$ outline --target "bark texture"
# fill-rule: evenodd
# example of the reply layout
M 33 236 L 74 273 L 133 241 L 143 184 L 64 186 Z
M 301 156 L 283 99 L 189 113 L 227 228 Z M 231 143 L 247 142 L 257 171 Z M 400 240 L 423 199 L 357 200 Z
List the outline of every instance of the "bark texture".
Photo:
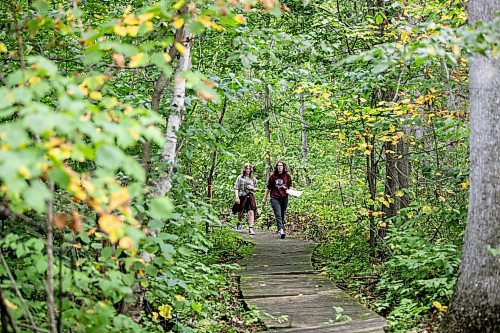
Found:
M 500 256 L 494 256 L 488 248 L 500 248 L 500 114 L 499 110 L 500 100 L 500 57 L 475 55 L 470 61 L 469 87 L 470 91 L 470 185 L 468 218 L 461 264 L 453 298 L 449 309 L 442 323 L 441 332 L 500 332 Z M 468 9 L 471 22 L 479 20 L 490 21 L 500 9 L 500 0 L 470 0 Z
M 167 163 L 167 168 L 164 176 L 159 179 L 157 185 L 157 193 L 163 197 L 169 192 L 172 186 L 172 177 L 176 160 L 177 144 L 178 140 L 177 133 L 180 127 L 185 107 L 185 101 L 186 79 L 182 74 L 189 69 L 191 53 L 191 47 L 193 35 L 187 32 L 187 28 L 184 26 L 183 40 L 184 52 L 180 53 L 177 65 L 174 74 L 173 101 L 172 99 L 171 111 L 169 115 L 165 137 L 166 137 L 166 143 L 162 155 L 162 160 Z

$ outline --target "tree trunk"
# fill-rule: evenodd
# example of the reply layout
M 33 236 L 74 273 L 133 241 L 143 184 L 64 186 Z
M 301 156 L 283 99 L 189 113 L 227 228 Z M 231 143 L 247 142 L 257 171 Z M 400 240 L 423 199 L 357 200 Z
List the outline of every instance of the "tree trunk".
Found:
M 500 245 L 500 184 L 498 178 L 500 174 L 500 114 L 498 110 L 500 102 L 500 57 L 475 55 L 470 59 L 469 76 L 470 106 L 470 183 L 468 221 L 466 229 L 461 264 L 453 298 L 441 327 L 441 332 L 500 332 L 500 256 L 494 256 L 490 248 L 498 249 Z M 471 0 L 468 7 L 470 23 L 478 20 L 491 21 L 500 8 L 500 2 L 488 0 Z
M 167 168 L 164 176 L 159 179 L 157 186 L 157 193 L 162 196 L 164 196 L 170 191 L 172 184 L 172 178 L 174 169 L 174 165 L 176 161 L 177 136 L 177 132 L 180 127 L 185 106 L 186 78 L 182 76 L 183 72 L 188 70 L 190 62 L 192 38 L 193 38 L 192 34 L 188 33 L 186 26 L 182 26 L 184 37 L 181 43 L 185 48 L 184 52 L 180 53 L 177 65 L 174 74 L 174 78 L 173 97 L 171 111 L 168 118 L 166 133 L 166 143 L 162 155 L 162 160 L 166 162 Z
M 270 144 L 271 146 L 270 125 L 270 106 L 269 89 L 267 84 L 264 80 L 265 85 L 264 106 L 264 115 L 266 116 L 266 120 L 264 122 L 264 126 L 265 134 L 267 141 L 266 149 L 265 153 L 266 157 L 266 180 L 268 179 L 273 170 L 272 168 L 271 161 Z
M 49 328 L 49 332 L 54 333 L 56 332 L 55 302 L 54 299 L 54 267 L 53 244 L 53 201 L 52 199 L 48 201 L 47 214 L 47 237 L 46 241 L 47 249 L 47 282 L 46 286 L 47 298 L 47 311 Z M 51 182 L 49 185 L 50 190 L 53 192 L 54 186 Z
M 375 160 L 375 136 L 372 136 L 371 140 L 365 137 L 365 142 L 373 147 L 371 148 L 370 155 L 366 156 L 366 175 L 369 191 L 371 202 L 368 206 L 368 208 L 372 214 L 375 210 L 376 186 L 377 168 Z M 374 215 L 370 214 L 369 218 L 370 222 L 370 253 L 372 257 L 375 255 L 376 240 L 377 230 Z
M 397 165 L 396 146 L 393 142 L 385 142 L 385 154 L 386 160 L 385 167 L 386 165 L 384 188 L 384 194 L 385 198 L 388 202 L 388 206 L 386 205 L 383 206 L 384 218 L 390 218 L 396 215 L 398 208 L 396 204 L 395 197 L 395 193 L 399 189 Z M 381 227 L 381 229 L 379 232 L 380 236 L 385 236 L 385 227 Z
M 163 92 L 168 83 L 168 78 L 164 71 L 160 76 L 156 82 L 155 81 L 154 89 L 151 101 L 151 109 L 156 112 L 159 112 Z M 149 140 L 144 143 L 141 159 L 141 163 L 145 171 L 146 175 L 146 179 L 148 179 L 149 171 L 150 171 L 149 164 L 151 156 L 152 143 Z M 171 47 L 169 53 L 170 59 L 175 59 L 178 53 L 175 47 L 175 42 L 182 42 L 183 37 L 182 34 L 183 30 L 179 28 L 176 32 L 174 43 Z
M 307 130 L 307 126 L 304 117 L 305 106 L 303 94 L 300 97 L 300 105 L 299 109 L 301 126 L 302 127 L 301 138 L 301 143 L 303 162 L 304 169 L 305 175 L 305 179 L 306 185 L 310 185 L 311 181 L 309 177 L 308 170 L 308 149 Z
M 217 148 L 214 148 L 212 155 L 212 159 L 210 167 L 207 178 L 207 194 L 210 205 L 212 204 L 213 200 L 213 180 L 217 163 Z M 227 96 L 224 99 L 223 105 L 220 116 L 218 120 L 218 124 L 221 125 L 226 111 L 227 105 Z M 210 232 L 209 231 L 209 223 L 206 221 L 205 228 L 206 233 Z M 216 143 L 220 143 L 220 137 L 216 137 Z
M 409 186 L 409 174 L 410 170 L 409 149 L 408 145 L 404 139 L 400 139 L 397 144 L 396 149 L 398 155 L 397 164 L 396 162 L 399 190 L 406 190 Z M 408 206 L 410 201 L 408 193 L 404 193 L 404 195 L 400 197 L 396 197 L 397 211 Z M 409 130 L 404 127 L 403 131 L 405 135 L 409 135 Z

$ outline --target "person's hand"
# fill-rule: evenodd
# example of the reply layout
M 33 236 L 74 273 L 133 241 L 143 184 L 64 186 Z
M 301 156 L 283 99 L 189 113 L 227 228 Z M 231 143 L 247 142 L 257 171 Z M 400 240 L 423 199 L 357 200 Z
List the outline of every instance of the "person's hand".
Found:
M 267 200 L 266 198 L 263 198 L 262 201 L 263 204 L 265 204 Z
M 235 203 L 240 204 L 240 200 L 238 197 L 235 201 Z

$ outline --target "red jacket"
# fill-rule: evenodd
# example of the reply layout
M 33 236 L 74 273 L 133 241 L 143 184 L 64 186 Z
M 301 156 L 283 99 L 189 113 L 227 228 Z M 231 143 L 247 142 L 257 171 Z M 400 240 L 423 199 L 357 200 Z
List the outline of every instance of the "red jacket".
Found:
M 270 176 L 268 180 L 267 187 L 270 191 L 271 198 L 283 198 L 288 196 L 286 190 L 292 187 L 292 179 L 290 175 L 286 172 L 282 173 L 283 174 L 274 173 Z

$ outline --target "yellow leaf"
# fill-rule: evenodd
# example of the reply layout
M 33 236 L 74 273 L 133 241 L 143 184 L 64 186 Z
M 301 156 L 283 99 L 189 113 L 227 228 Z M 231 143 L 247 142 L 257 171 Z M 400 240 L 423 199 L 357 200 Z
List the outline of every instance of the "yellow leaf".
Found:
M 200 16 L 196 18 L 196 22 L 197 21 L 201 23 L 206 26 L 210 26 L 212 22 L 210 17 L 206 16 Z
M 164 318 L 168 319 L 172 318 L 172 307 L 169 305 L 162 305 L 158 308 L 159 312 L 160 316 L 161 316 Z
M 23 165 L 22 165 L 18 167 L 18 172 L 23 178 L 28 179 L 31 177 L 31 174 L 29 170 Z
M 178 42 L 176 42 L 175 44 L 175 48 L 178 49 L 176 50 L 182 54 L 184 54 L 187 50 L 184 45 Z
M 403 29 L 401 33 L 401 42 L 404 43 L 406 42 L 408 35 L 408 31 L 404 29 Z
M 396 192 L 395 195 L 397 197 L 403 197 L 405 195 L 403 191 L 400 190 Z
M 4 303 L 9 310 L 16 310 L 18 308 L 17 305 L 16 305 L 11 302 L 6 298 L 3 299 Z
M 235 15 L 234 18 L 233 18 L 236 23 L 240 24 L 244 24 L 246 23 L 246 19 L 243 15 L 237 14 L 239 15 Z
M 114 33 L 118 35 L 123 37 L 127 35 L 127 30 L 124 26 L 118 25 L 117 24 L 114 28 Z
M 136 37 L 138 33 L 139 27 L 135 25 L 133 26 L 128 26 L 126 27 L 127 33 L 128 35 L 132 37 Z
M 388 208 L 390 207 L 390 205 L 388 201 L 383 198 L 380 198 L 379 200 L 382 204 Z
M 153 321 L 157 321 L 159 316 L 160 315 L 156 312 L 152 312 L 152 317 Z
M 183 302 L 185 299 L 185 297 L 181 295 L 175 295 L 176 300 L 180 302 Z
M 3 42 L 0 42 L 0 53 L 6 53 L 8 50 L 6 46 Z
M 423 206 L 421 210 L 422 210 L 422 212 L 426 214 L 430 212 L 431 210 L 432 212 L 432 208 L 430 206 L 426 205 L 424 206 Z
M 132 68 L 138 67 L 141 63 L 142 59 L 144 55 L 145 54 L 141 52 L 141 53 L 136 54 L 132 56 L 131 55 L 131 59 L 129 63 L 129 67 Z
M 182 1 L 179 1 L 171 7 L 174 9 L 177 10 L 181 9 L 184 3 L 184 0 L 180 0 Z
M 140 23 L 140 21 L 136 18 L 134 14 L 130 14 L 125 17 L 124 22 L 125 23 L 129 25 L 136 25 Z
M 130 197 L 129 198 L 129 193 L 126 187 L 122 187 L 119 191 L 113 192 L 111 194 L 110 203 L 109 201 L 108 209 L 111 211 L 117 208 L 118 207 L 123 205 L 127 203 Z
M 171 57 L 168 53 L 164 53 L 163 56 L 163 57 L 167 63 L 171 62 L 172 58 Z
M 438 199 L 440 202 L 445 202 L 446 201 L 445 197 L 441 196 L 439 196 Z
M 89 95 L 90 98 L 94 100 L 101 100 L 102 98 L 102 94 L 98 91 L 92 91 Z
M 446 311 L 448 307 L 443 305 L 440 302 L 436 301 L 435 301 L 431 304 L 435 307 L 441 312 L 445 312 Z
M 113 234 L 113 237 L 116 242 L 118 232 L 121 231 L 122 225 L 123 224 L 118 217 L 113 215 L 107 214 L 105 214 L 99 218 L 98 224 L 103 231 L 111 237 Z
M 41 78 L 37 76 L 33 76 L 35 77 L 31 77 L 28 79 L 28 83 L 31 85 L 34 85 L 41 81 Z
M 121 238 L 119 242 L 119 247 L 120 247 L 125 250 L 130 249 L 133 245 L 133 239 L 128 236 L 124 236 L 126 237 Z
M 146 21 L 148 22 L 146 22 L 142 24 L 146 26 L 146 27 L 145 31 L 148 32 L 152 30 L 153 30 L 154 27 L 152 22 Z
M 177 29 L 180 29 L 184 24 L 184 19 L 181 17 L 180 17 L 176 19 L 172 22 L 173 26 Z
M 142 23 L 150 21 L 155 16 L 154 14 L 149 12 L 150 13 L 145 13 L 138 16 L 138 19 L 140 23 Z

